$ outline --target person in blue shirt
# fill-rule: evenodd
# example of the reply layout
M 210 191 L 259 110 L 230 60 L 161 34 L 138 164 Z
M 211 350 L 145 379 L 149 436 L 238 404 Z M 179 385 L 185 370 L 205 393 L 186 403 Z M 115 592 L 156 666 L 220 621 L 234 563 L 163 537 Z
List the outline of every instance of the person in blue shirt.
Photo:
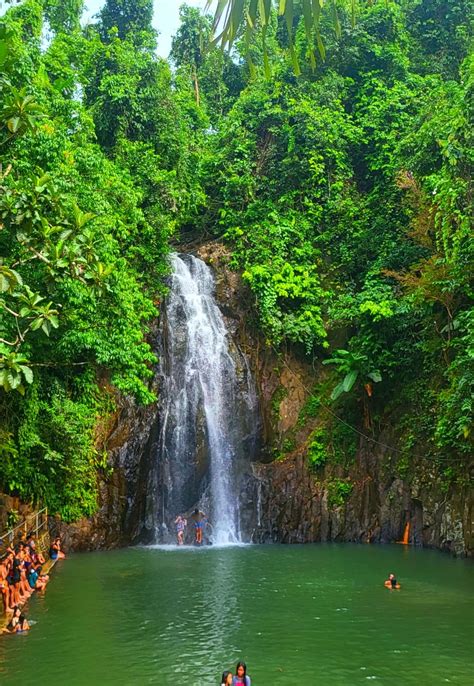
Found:
M 31 566 L 28 572 L 27 576 L 27 580 L 30 587 L 30 588 L 34 590 L 36 588 L 36 584 L 39 576 L 39 572 L 32 566 Z
M 30 567 L 27 578 L 29 586 L 33 589 L 39 591 L 43 590 L 46 586 L 49 580 L 49 576 L 46 574 L 42 574 L 42 568 L 40 564 Z

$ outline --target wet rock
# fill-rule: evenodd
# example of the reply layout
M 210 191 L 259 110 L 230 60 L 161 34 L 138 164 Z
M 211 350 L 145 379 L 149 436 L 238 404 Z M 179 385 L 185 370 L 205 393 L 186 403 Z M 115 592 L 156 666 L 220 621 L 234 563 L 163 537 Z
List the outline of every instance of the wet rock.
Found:
M 242 499 L 247 505 L 247 518 L 254 542 L 266 542 L 299 543 L 321 541 L 342 541 L 388 543 L 402 540 L 406 525 L 410 525 L 409 544 L 440 548 L 456 555 L 473 555 L 470 494 L 459 495 L 448 503 L 442 491 L 432 489 L 428 482 L 414 499 L 409 484 L 401 479 L 394 479 L 388 476 L 361 473 L 360 469 L 354 469 L 348 476 L 353 479 L 353 490 L 342 506 L 330 506 L 325 482 L 334 476 L 328 468 L 317 480 L 307 467 L 303 457 L 296 456 L 281 462 L 253 465 L 253 473 L 248 479 Z M 258 511 L 252 516 L 249 505 L 258 502 Z

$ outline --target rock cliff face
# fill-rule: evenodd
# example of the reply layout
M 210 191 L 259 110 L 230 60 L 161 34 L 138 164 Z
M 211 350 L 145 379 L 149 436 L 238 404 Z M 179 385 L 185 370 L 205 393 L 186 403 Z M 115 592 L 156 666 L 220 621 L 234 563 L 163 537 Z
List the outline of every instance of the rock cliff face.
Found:
M 107 474 L 102 477 L 99 486 L 99 506 L 97 514 L 89 520 L 85 518 L 72 524 L 66 524 L 57 520 L 51 524 L 52 534 L 62 536 L 64 550 L 92 550 L 118 547 L 138 542 L 146 538 L 147 516 L 147 486 L 150 475 L 153 456 L 152 447 L 156 438 L 156 404 L 145 407 L 137 406 L 135 402 L 127 398 L 122 398 L 107 441 L 109 453 Z
M 390 470 L 374 463 L 381 462 L 379 455 L 375 454 L 364 460 L 362 448 L 358 455 L 359 461 L 345 476 L 352 484 L 352 493 L 342 505 L 331 505 L 327 479 L 331 477 L 330 469 L 317 476 L 313 475 L 307 467 L 304 457 L 296 456 L 268 465 L 254 465 L 254 471 L 248 481 L 245 495 L 248 512 L 252 502 L 257 503 L 257 511 L 249 523 L 253 522 L 252 541 L 257 542 L 273 542 L 296 543 L 328 541 L 378 542 L 382 543 L 401 542 L 406 534 L 408 544 L 434 547 L 459 555 L 472 555 L 472 503 L 469 491 L 444 493 L 442 484 L 435 474 L 427 472 L 422 476 L 422 467 L 418 472 L 418 481 L 409 482 L 393 476 Z
M 317 412 L 311 421 L 301 423 L 301 414 L 314 382 L 324 382 L 324 367 L 314 368 L 290 351 L 279 355 L 267 345 L 257 331 L 252 297 L 239 275 L 229 268 L 229 254 L 221 244 L 214 242 L 199 247 L 195 254 L 216 270 L 217 298 L 235 345 L 248 359 L 257 384 L 262 425 L 256 428 L 261 436 L 260 461 L 252 463 L 243 483 L 241 498 L 244 531 L 253 542 L 300 543 L 322 541 L 387 542 L 401 541 L 404 535 L 410 544 L 435 547 L 457 555 L 473 555 L 472 491 L 465 487 L 447 486 L 437 471 L 428 461 L 411 459 L 409 472 L 399 468 L 400 457 L 386 447 L 397 445 L 396 433 L 388 420 L 386 430 L 375 436 L 375 444 L 356 436 L 351 458 L 343 463 L 328 463 L 312 470 L 308 465 L 307 454 L 310 437 L 322 419 Z M 129 401 L 124 401 L 109 438 L 111 476 L 101 484 L 100 509 L 95 518 L 70 526 L 58 525 L 67 545 L 82 549 L 120 546 L 149 539 L 151 527 L 147 510 L 147 487 L 156 445 L 158 424 L 157 407 L 139 408 Z
M 357 436 L 352 458 L 344 464 L 327 464 L 312 470 L 306 458 L 309 437 L 320 420 L 318 416 L 302 426 L 300 418 L 313 383 L 324 381 L 324 367 L 314 368 L 289 352 L 278 355 L 264 343 L 252 323 L 254 315 L 251 296 L 239 276 L 228 267 L 229 257 L 222 245 L 211 243 L 200 248 L 199 256 L 216 268 L 219 301 L 235 337 L 250 360 L 258 388 L 263 422 L 263 448 L 260 462 L 253 464 L 241 496 L 247 530 L 253 542 L 273 542 L 296 543 L 323 541 L 390 542 L 406 540 L 411 545 L 435 547 L 457 555 L 473 555 L 472 491 L 468 487 L 448 486 L 436 469 L 429 462 L 410 458 L 410 468 L 405 475 L 399 465 L 401 457 L 388 448 L 398 443 L 392 426 L 375 436 L 376 443 Z
M 157 425 L 157 402 L 146 406 L 140 406 L 131 398 L 118 396 L 116 412 L 106 427 L 100 427 L 101 435 L 107 436 L 108 463 L 106 468 L 99 477 L 98 510 L 95 516 L 67 524 L 57 519 L 50 521 L 51 534 L 62 536 L 64 550 L 79 551 L 105 549 L 129 545 L 143 540 L 147 522 L 147 485 L 150 477 L 153 457 L 153 444 L 156 439 Z M 150 388 L 156 393 L 159 389 L 158 366 L 156 364 Z M 150 332 L 150 342 L 157 349 L 158 325 L 156 321 Z

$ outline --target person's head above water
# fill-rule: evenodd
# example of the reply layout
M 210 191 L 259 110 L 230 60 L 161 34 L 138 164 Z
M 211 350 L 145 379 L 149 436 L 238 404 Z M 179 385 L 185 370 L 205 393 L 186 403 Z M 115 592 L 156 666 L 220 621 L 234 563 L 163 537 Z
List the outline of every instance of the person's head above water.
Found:
M 227 670 L 223 672 L 221 680 L 221 685 L 224 686 L 232 686 L 232 672 Z
M 236 674 L 240 679 L 244 679 L 246 675 L 246 663 L 242 661 L 241 661 L 237 663 L 236 668 Z

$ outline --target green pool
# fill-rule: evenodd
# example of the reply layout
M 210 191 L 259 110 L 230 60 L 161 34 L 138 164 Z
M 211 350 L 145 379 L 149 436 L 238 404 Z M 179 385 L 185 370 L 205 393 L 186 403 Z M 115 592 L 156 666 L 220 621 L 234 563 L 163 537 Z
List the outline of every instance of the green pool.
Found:
M 223 668 L 232 668 L 238 659 L 246 659 L 253 686 L 288 685 L 352 686 L 373 683 L 386 686 L 434 685 L 449 683 L 466 686 L 474 684 L 473 564 L 468 561 L 456 560 L 435 551 L 418 550 L 397 546 L 313 545 L 309 546 L 261 546 L 191 549 L 137 548 L 105 553 L 77 554 L 57 564 L 46 596 L 32 599 L 27 613 L 34 623 L 30 634 L 0 637 L 0 683 L 4 686 L 41 686 L 46 683 L 73 686 L 137 686 L 147 684 L 204 686 L 218 684 Z M 403 585 L 400 592 L 385 589 L 382 582 L 393 570 Z

